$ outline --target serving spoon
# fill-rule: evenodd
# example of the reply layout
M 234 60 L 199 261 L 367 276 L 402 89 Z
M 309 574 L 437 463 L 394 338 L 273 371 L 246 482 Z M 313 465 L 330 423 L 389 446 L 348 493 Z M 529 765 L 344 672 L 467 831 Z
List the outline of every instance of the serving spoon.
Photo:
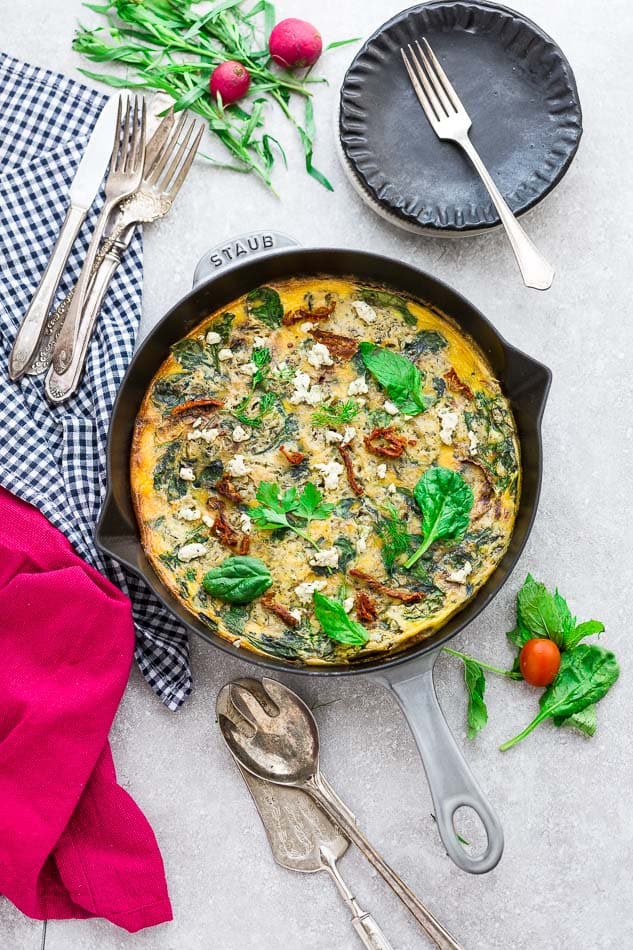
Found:
M 358 848 L 396 894 L 440 950 L 464 950 L 387 863 L 358 828 L 347 809 L 343 807 L 321 774 L 319 766 L 319 740 L 317 724 L 310 710 L 296 694 L 279 682 L 268 678 L 262 678 L 263 695 L 258 689 L 259 699 L 245 686 L 233 683 L 229 687 L 230 701 L 245 722 L 236 723 L 220 713 L 218 719 L 223 735 L 232 753 L 242 766 L 257 777 L 280 785 L 298 788 L 310 795 L 314 800 Z

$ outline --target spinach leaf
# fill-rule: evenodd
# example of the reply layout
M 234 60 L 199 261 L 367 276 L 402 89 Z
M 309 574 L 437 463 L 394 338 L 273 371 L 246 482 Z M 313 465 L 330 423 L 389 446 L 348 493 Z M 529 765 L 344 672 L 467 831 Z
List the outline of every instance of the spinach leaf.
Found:
M 180 478 L 179 472 L 181 467 L 180 452 L 180 445 L 178 441 L 174 441 L 168 444 L 154 469 L 153 476 L 153 485 L 154 489 L 163 493 L 170 501 L 174 501 L 186 495 L 188 488 L 187 482 Z
M 347 614 L 342 603 L 327 597 L 319 592 L 314 590 L 313 599 L 315 616 L 326 635 L 337 642 L 350 645 L 364 645 L 368 639 L 367 631 L 361 624 L 351 619 Z
M 356 556 L 356 549 L 354 545 L 347 537 L 340 535 L 334 541 L 334 546 L 338 548 L 340 552 L 339 557 L 339 571 L 346 571 L 347 567 Z
M 405 344 L 403 348 L 407 356 L 411 359 L 416 359 L 423 354 L 428 353 L 437 353 L 448 345 L 446 338 L 439 332 L 435 330 L 422 330 L 416 334 L 414 338 Z
M 597 714 L 596 705 L 592 704 L 583 710 L 568 717 L 553 717 L 553 721 L 556 726 L 567 725 L 573 727 L 582 732 L 586 736 L 590 737 L 595 734 L 597 727 Z
M 233 604 L 247 604 L 265 592 L 272 584 L 272 579 L 267 566 L 259 558 L 248 556 L 237 555 L 228 558 L 218 566 L 205 574 L 203 580 L 203 587 L 208 594 Z
M 214 487 L 221 478 L 223 474 L 224 468 L 222 461 L 216 458 L 203 468 L 196 480 L 197 487 Z
M 359 299 L 374 307 L 385 309 L 392 309 L 399 313 L 405 323 L 411 326 L 417 326 L 417 320 L 414 314 L 410 310 L 406 298 L 392 292 L 373 288 L 363 288 L 357 288 Z
M 253 290 L 246 296 L 246 305 L 248 314 L 253 317 L 259 320 L 272 329 L 278 328 L 281 324 L 284 313 L 280 297 L 277 291 L 269 287 L 262 287 Z
M 235 314 L 226 310 L 220 315 L 212 320 L 207 329 L 207 332 L 212 331 L 217 332 L 220 336 L 224 344 L 228 343 L 230 336 L 233 323 L 235 319 Z
M 216 362 L 213 354 L 200 341 L 190 338 L 186 338 L 171 346 L 171 352 L 175 358 L 182 367 L 190 372 L 192 372 L 200 368 L 207 369 L 216 370 Z
M 517 616 L 522 628 L 528 629 L 532 637 L 548 638 L 553 640 L 559 648 L 563 646 L 563 630 L 564 618 L 559 604 L 553 595 L 549 593 L 543 583 L 537 582 L 529 573 L 523 586 L 517 596 Z
M 478 663 L 470 659 L 462 658 L 464 669 L 464 678 L 468 695 L 467 719 L 468 727 L 467 734 L 469 739 L 473 739 L 486 724 L 488 719 L 488 714 L 484 697 L 486 684 L 483 669 Z
M 496 492 L 502 493 L 518 483 L 519 465 L 512 413 L 501 395 L 482 391 L 474 393 L 475 409 L 464 413 L 464 417 L 467 427 L 474 437 L 477 445 L 474 456 L 489 474 Z
M 417 415 L 424 411 L 427 407 L 421 391 L 422 387 L 422 376 L 418 368 L 408 359 L 393 351 L 368 342 L 362 342 L 358 348 L 365 366 L 387 393 L 396 406 L 406 415 Z
M 422 526 L 424 541 L 403 565 L 405 569 L 411 568 L 435 540 L 458 540 L 464 535 L 469 523 L 470 514 L 474 501 L 472 489 L 459 472 L 441 467 L 436 467 L 427 470 L 417 483 L 413 491 L 414 498 L 422 512 Z
M 581 644 L 562 653 L 560 670 L 555 680 L 541 695 L 539 713 L 523 731 L 500 746 L 501 751 L 505 751 L 523 739 L 541 723 L 548 718 L 563 720 L 582 712 L 587 708 L 601 699 L 616 681 L 619 675 L 619 667 L 614 655 L 600 646 Z
M 184 400 L 188 382 L 190 378 L 189 373 L 174 373 L 161 378 L 153 386 L 151 392 L 151 398 L 155 405 L 168 409 L 174 408 Z

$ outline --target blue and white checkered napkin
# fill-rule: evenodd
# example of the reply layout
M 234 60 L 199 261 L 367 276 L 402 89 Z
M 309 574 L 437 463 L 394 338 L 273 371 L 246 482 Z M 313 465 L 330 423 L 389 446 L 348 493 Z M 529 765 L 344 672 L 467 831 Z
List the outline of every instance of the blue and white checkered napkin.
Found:
M 42 377 L 25 377 L 17 384 L 9 381 L 6 366 L 14 338 L 54 246 L 66 212 L 70 183 L 106 96 L 55 73 L 22 63 L 0 52 L 0 485 L 36 507 L 69 538 L 78 553 L 123 589 L 132 599 L 137 635 L 136 660 L 148 683 L 171 710 L 179 707 L 191 691 L 188 640 L 184 629 L 166 612 L 142 581 L 97 553 L 92 535 L 106 487 L 106 434 L 115 396 L 132 354 L 141 312 L 142 288 L 142 239 L 136 234 L 109 289 L 89 351 L 86 370 L 77 394 L 61 406 L 52 407 L 44 398 Z M 92 209 L 71 254 L 57 294 L 56 304 L 62 300 L 77 280 L 97 215 Z

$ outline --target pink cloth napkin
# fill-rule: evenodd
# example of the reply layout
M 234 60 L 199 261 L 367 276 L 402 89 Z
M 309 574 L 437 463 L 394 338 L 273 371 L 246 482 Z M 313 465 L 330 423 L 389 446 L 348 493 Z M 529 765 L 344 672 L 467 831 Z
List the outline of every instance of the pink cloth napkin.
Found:
M 118 589 L 76 555 L 66 538 L 35 509 L 0 488 L 0 892 L 28 916 L 38 919 L 104 917 L 131 932 L 172 919 L 162 860 L 152 829 L 134 801 L 117 783 L 107 736 L 126 684 L 132 659 L 134 639 L 130 602 Z

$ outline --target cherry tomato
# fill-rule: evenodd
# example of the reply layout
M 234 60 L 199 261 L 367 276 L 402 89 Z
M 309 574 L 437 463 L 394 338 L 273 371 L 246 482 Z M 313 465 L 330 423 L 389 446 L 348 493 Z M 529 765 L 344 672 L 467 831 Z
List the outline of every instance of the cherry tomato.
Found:
M 551 639 L 535 638 L 526 642 L 521 650 L 519 660 L 521 674 L 525 680 L 533 686 L 542 687 L 547 686 L 554 680 L 558 673 L 561 660 L 559 648 Z

